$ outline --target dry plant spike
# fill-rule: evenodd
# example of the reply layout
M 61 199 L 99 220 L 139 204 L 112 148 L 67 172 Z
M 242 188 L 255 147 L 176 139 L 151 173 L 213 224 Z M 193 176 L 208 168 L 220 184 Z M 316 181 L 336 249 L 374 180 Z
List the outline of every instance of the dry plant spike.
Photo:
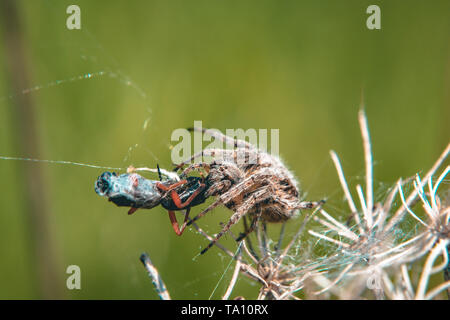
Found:
M 371 147 L 370 137 L 368 125 L 367 118 L 363 109 L 359 111 L 358 117 L 360 125 L 363 142 L 366 172 L 366 201 L 369 219 L 367 223 L 371 222 L 373 203 L 373 163 Z M 371 225 L 367 227 L 371 228 Z
M 356 217 L 357 213 L 357 210 L 349 190 L 348 185 L 346 181 L 340 161 L 335 151 L 331 150 L 330 153 L 332 159 L 335 165 L 339 178 L 342 187 L 349 206 L 351 212 L 355 214 L 355 220 L 356 218 L 359 225 L 358 220 L 359 222 L 359 217 L 360 216 Z
M 433 176 L 445 160 L 449 154 L 450 152 L 450 142 L 433 166 L 427 173 L 424 178 L 424 181 L 426 181 Z M 407 208 L 403 205 L 396 211 L 392 219 L 391 219 L 386 227 L 387 230 L 391 229 L 401 220 L 405 213 L 406 209 Z M 410 194 L 410 196 L 406 199 L 405 203 L 409 205 L 416 199 L 417 195 L 417 191 L 415 191 Z M 423 188 L 423 185 L 419 186 Z
M 401 185 L 401 181 L 399 181 L 398 184 L 399 194 L 402 201 L 404 207 L 408 213 L 410 213 L 411 216 L 423 225 L 428 228 L 430 227 L 412 211 L 409 207 L 405 200 L 403 191 Z
M 337 284 L 353 266 L 354 264 L 352 263 L 348 265 L 342 270 L 342 271 L 336 278 L 335 280 L 328 284 L 328 286 L 319 291 L 315 292 L 316 295 L 319 295 L 327 291 Z
M 377 298 L 389 297 L 422 298 L 434 297 L 449 286 L 445 283 L 426 294 L 426 285 L 431 274 L 442 271 L 448 264 L 448 254 L 446 248 L 450 241 L 448 234 L 448 209 L 441 210 L 436 194 L 437 188 L 449 171 L 447 166 L 433 187 L 432 177 L 449 154 L 450 144 L 445 150 L 422 181 L 418 175 L 414 182 L 415 189 L 406 197 L 403 191 L 400 178 L 381 204 L 374 204 L 373 175 L 373 162 L 369 131 L 365 114 L 362 109 L 358 116 L 364 148 L 366 187 L 365 195 L 360 185 L 355 186 L 362 209 L 358 212 L 349 190 L 338 156 L 334 151 L 330 151 L 331 157 L 335 165 L 344 194 L 350 209 L 354 215 L 357 229 L 352 230 L 321 209 L 322 215 L 326 220 L 317 217 L 314 219 L 326 228 L 322 234 L 309 229 L 309 234 L 338 246 L 338 254 L 324 259 L 329 263 L 329 274 L 336 273 L 335 281 L 325 281 L 322 275 L 312 278 L 321 289 L 315 293 L 320 294 L 330 291 L 341 297 L 360 297 L 353 292 L 362 292 L 364 287 L 358 287 L 358 282 L 366 285 L 367 289 L 372 290 Z M 413 294 L 413 286 L 405 271 L 406 265 L 417 261 L 431 251 L 416 294 Z M 425 228 L 418 233 L 412 231 L 400 237 L 396 235 L 405 234 L 401 229 L 393 230 L 404 217 L 406 211 Z M 426 222 L 413 212 L 410 207 L 413 202 L 418 196 L 430 221 Z M 406 293 L 389 279 L 397 269 L 403 277 Z M 401 200 L 400 206 L 394 214 L 390 215 L 397 193 Z M 435 258 L 443 255 L 443 262 L 434 267 Z M 343 238 L 336 239 L 327 233 L 338 235 Z M 428 184 L 428 194 L 422 189 Z M 339 281 L 341 290 L 334 288 Z M 375 285 L 368 283 L 372 279 L 376 280 Z M 438 210 L 445 211 L 445 218 L 443 213 Z M 447 237 L 444 241 L 443 234 Z
M 147 253 L 143 253 L 140 258 L 141 261 L 146 269 L 159 296 L 161 300 L 171 300 L 170 294 L 167 290 L 165 285 L 157 269 L 152 263 L 148 254 Z
M 432 249 L 426 261 L 422 274 L 420 278 L 419 283 L 417 290 L 415 299 L 421 300 L 426 299 L 426 289 L 429 281 L 429 277 L 433 274 L 433 265 L 436 259 L 446 247 L 449 241 L 442 241 Z M 438 287 L 441 291 L 448 287 L 450 284 L 448 281 L 446 285 L 445 282 L 442 287 Z M 433 297 L 437 294 L 433 290 Z
M 321 209 L 320 211 L 323 216 L 336 226 L 337 231 L 338 229 L 339 234 L 348 238 L 354 241 L 357 240 L 358 236 L 344 225 L 343 224 L 339 222 L 326 212 L 325 210 Z M 323 222 L 321 223 L 325 225 Z
M 247 276 L 251 279 L 256 280 L 264 285 L 268 285 L 267 284 L 264 279 L 259 276 L 257 271 L 247 263 L 244 261 L 242 261 L 241 257 L 236 256 L 235 254 L 228 249 L 223 246 L 219 243 L 215 243 L 215 246 L 222 250 L 225 253 L 229 256 L 235 259 L 238 259 L 241 263 L 240 270 Z M 214 238 L 213 237 L 209 235 L 204 231 L 194 222 L 192 222 L 192 226 L 203 236 L 208 240 L 210 241 Z M 243 241 L 241 242 L 244 248 L 245 248 L 245 242 Z
M 235 285 L 237 281 L 241 267 L 241 262 L 239 258 L 240 254 L 240 249 L 237 255 L 238 257 L 236 260 L 235 268 L 229 285 L 225 293 L 222 298 L 222 300 L 228 300 Z
M 358 184 L 356 187 L 357 192 L 359 197 L 363 214 L 365 225 L 365 227 L 369 230 L 372 228 L 373 222 L 372 212 L 367 208 L 367 204 L 366 204 L 361 185 Z
M 393 204 L 395 198 L 399 190 L 398 185 L 399 181 L 401 184 L 401 177 L 397 182 L 392 190 L 388 195 L 384 202 L 383 206 L 382 207 L 381 213 L 375 223 L 376 226 L 377 224 L 379 229 L 383 229 L 384 228 L 384 224 L 386 220 L 388 212 L 389 212 Z
M 414 292 L 413 288 L 408 272 L 406 265 L 402 264 L 404 265 L 401 265 L 401 271 L 405 287 L 406 287 L 407 293 L 409 298 L 412 299 L 412 298 L 414 294 L 413 292 Z
M 309 230 L 309 233 L 314 236 L 322 239 L 335 244 L 339 246 L 340 247 L 345 248 L 349 248 L 349 244 L 339 241 L 321 234 L 316 232 L 312 230 Z

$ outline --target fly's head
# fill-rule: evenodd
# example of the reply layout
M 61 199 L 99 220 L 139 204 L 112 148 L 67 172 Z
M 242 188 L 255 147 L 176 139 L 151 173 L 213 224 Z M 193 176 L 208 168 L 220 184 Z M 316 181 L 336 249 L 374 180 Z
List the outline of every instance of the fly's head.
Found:
M 111 191 L 113 183 L 113 180 L 117 178 L 117 177 L 116 173 L 106 172 L 105 172 L 100 176 L 99 176 L 95 183 L 95 192 L 101 196 L 108 196 Z

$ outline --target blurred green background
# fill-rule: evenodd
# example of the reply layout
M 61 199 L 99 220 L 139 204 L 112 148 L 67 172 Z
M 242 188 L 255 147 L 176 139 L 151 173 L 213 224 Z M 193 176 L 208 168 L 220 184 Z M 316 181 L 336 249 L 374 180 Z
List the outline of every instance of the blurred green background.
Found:
M 351 182 L 363 180 L 364 170 L 362 147 L 356 112 L 364 100 L 373 142 L 375 185 L 384 190 L 400 176 L 406 177 L 429 169 L 450 139 L 450 1 L 150 1 L 23 1 L 13 1 L 17 10 L 18 28 L 8 27 L 2 14 L 0 39 L 2 68 L 0 80 L 0 155 L 41 159 L 62 160 L 125 168 L 129 165 L 170 168 L 170 137 L 173 129 L 191 127 L 195 120 L 202 120 L 205 128 L 280 128 L 280 155 L 299 178 L 309 200 L 328 198 L 327 206 L 345 215 L 344 197 L 328 152 L 333 148 L 340 155 L 346 175 Z M 175 235 L 164 210 L 138 211 L 133 217 L 94 193 L 94 180 L 105 170 L 69 165 L 0 160 L 0 298 L 158 299 L 139 259 L 141 252 L 148 252 L 175 299 L 208 299 L 225 271 L 226 272 L 212 298 L 221 298 L 233 269 L 226 270 L 230 260 L 214 247 L 206 256 L 196 257 L 207 241 L 190 229 L 179 238 Z M 198 222 L 209 233 L 219 232 L 219 222 L 228 220 L 230 211 L 218 209 Z M 381 6 L 381 30 L 368 30 L 366 9 L 371 3 Z M 81 9 L 81 30 L 68 30 L 66 7 L 76 3 Z M 81 290 L 68 290 L 66 269 L 70 264 L 81 267 Z M 26 199 L 30 190 L 39 192 L 45 218 L 31 212 Z M 232 296 L 256 297 L 257 289 L 242 277 Z M 26 100 L 34 109 L 34 118 L 17 107 Z M 24 63 L 11 67 L 11 55 L 19 61 L 22 54 Z M 289 223 L 288 233 L 294 232 L 301 220 Z M 22 53 L 16 51 L 11 38 L 22 44 Z M 35 127 L 34 135 L 23 135 L 30 127 L 30 120 Z M 233 248 L 231 238 L 220 240 Z M 19 89 L 13 82 L 28 84 Z M 33 180 L 37 171 L 43 179 Z M 233 227 L 236 233 L 242 229 L 241 225 Z M 270 227 L 275 233 L 279 226 Z

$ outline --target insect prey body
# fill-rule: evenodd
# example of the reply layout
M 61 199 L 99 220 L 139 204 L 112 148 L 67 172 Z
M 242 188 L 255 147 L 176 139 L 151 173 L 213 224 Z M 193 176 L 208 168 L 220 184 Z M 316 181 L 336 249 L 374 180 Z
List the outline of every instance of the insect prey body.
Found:
M 128 214 L 130 215 L 140 208 L 147 209 L 153 208 L 161 204 L 168 212 L 171 223 L 174 230 L 177 235 L 181 235 L 187 225 L 190 207 L 198 205 L 202 203 L 206 200 L 205 193 L 205 186 L 201 177 L 189 177 L 180 181 L 176 181 L 171 179 L 162 181 L 149 180 L 135 173 L 129 173 L 118 175 L 115 173 L 105 172 L 95 181 L 95 190 L 98 195 L 107 197 L 107 199 L 120 207 L 130 207 Z M 186 210 L 184 224 L 180 227 L 173 211 Z

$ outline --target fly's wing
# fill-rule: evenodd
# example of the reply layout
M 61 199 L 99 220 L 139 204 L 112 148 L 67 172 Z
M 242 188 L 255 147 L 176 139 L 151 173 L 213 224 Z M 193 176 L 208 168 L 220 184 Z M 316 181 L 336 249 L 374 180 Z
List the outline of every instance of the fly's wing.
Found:
M 97 180 L 95 183 L 95 189 L 96 193 L 107 198 L 118 206 L 122 207 L 143 208 L 150 209 L 160 204 L 162 195 L 161 194 L 156 186 L 157 181 L 147 179 L 135 173 L 123 174 L 118 176 L 114 173 L 108 172 L 104 172 Z

